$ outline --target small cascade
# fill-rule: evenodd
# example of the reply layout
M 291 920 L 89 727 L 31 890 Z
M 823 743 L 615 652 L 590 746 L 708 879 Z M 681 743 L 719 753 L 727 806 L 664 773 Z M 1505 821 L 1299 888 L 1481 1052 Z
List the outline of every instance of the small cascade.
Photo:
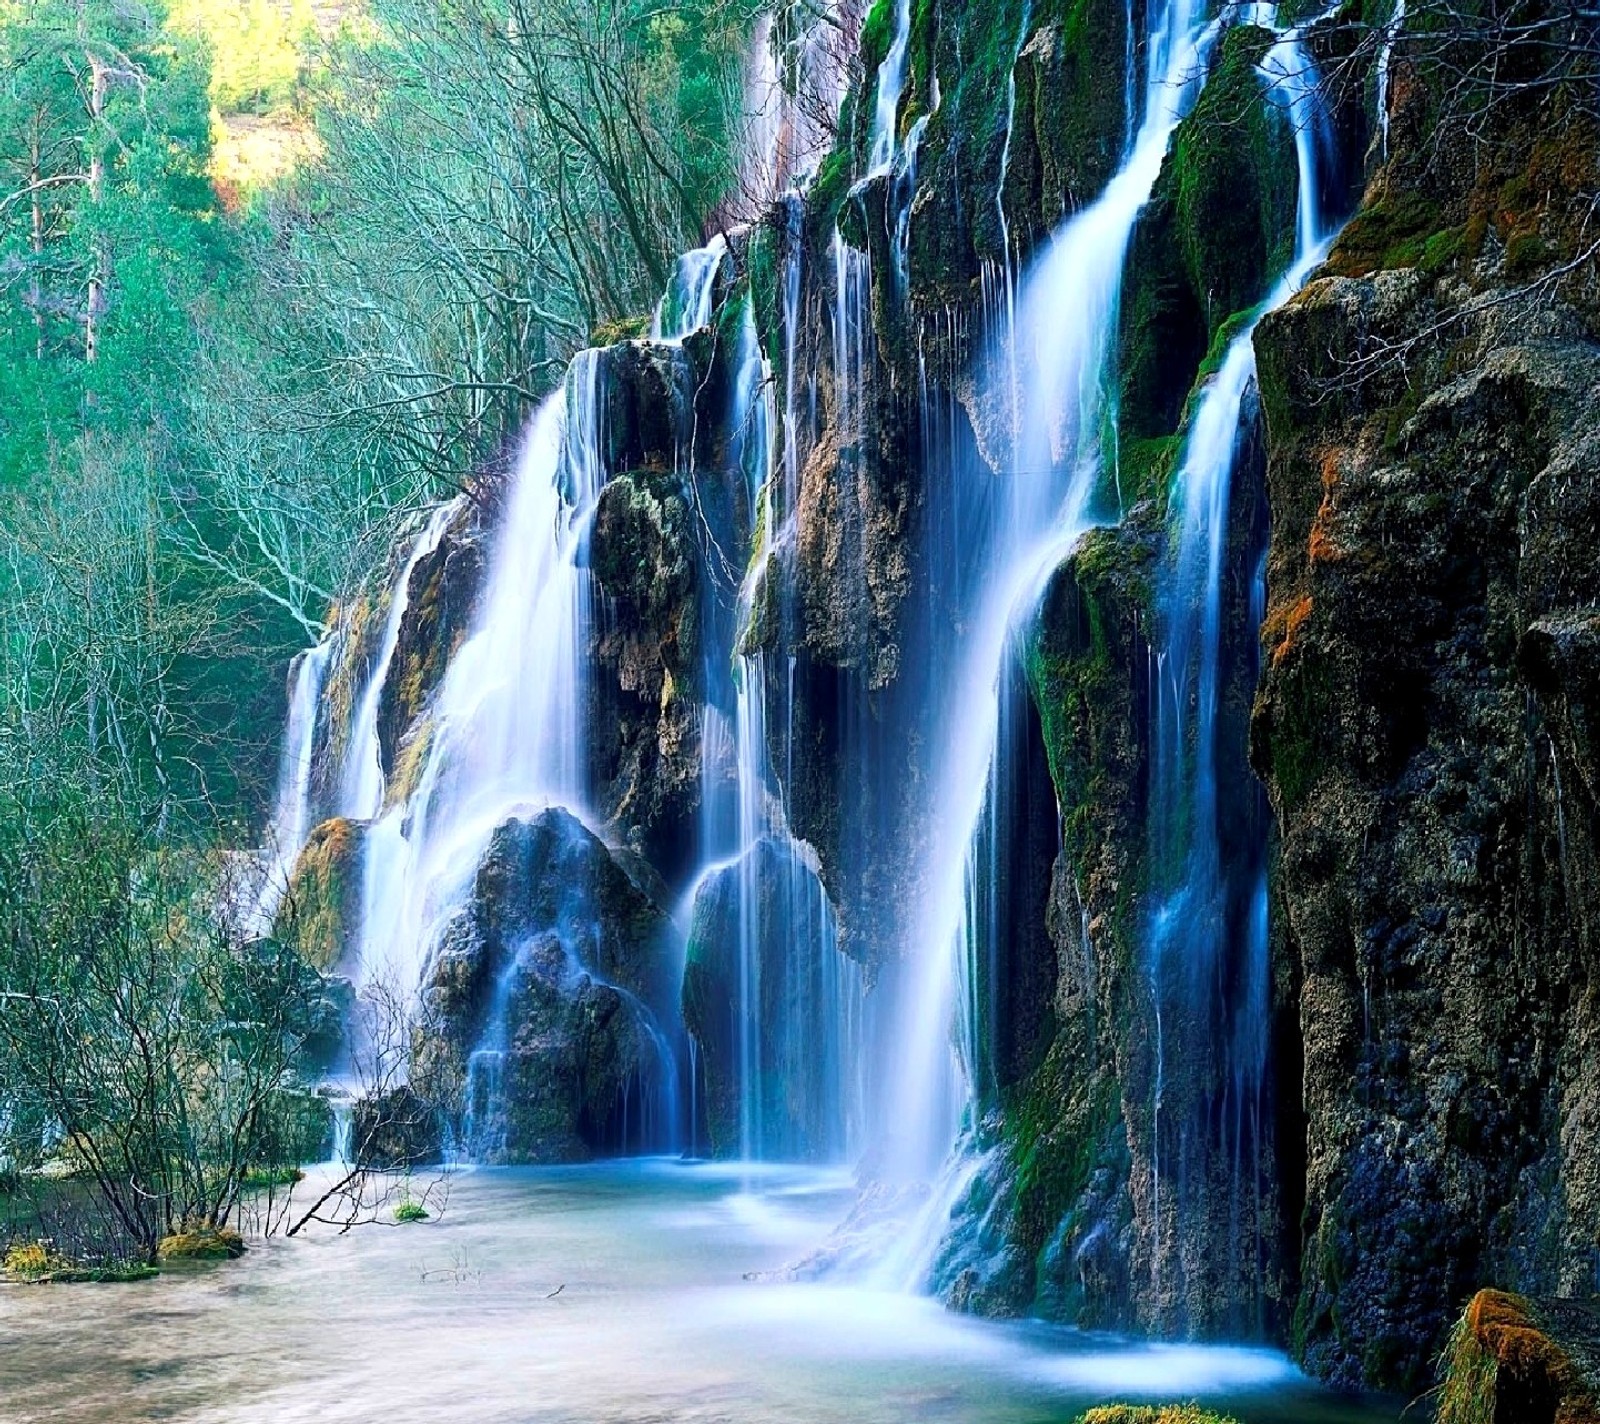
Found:
M 727 240 L 719 233 L 704 247 L 683 254 L 677 259 L 670 285 L 655 309 L 650 336 L 651 341 L 670 343 L 682 341 L 684 337 L 707 326 L 711 322 L 718 278 L 727 255 Z
M 898 111 L 904 91 L 911 32 L 911 0 L 895 0 L 895 28 L 890 47 L 881 64 L 877 75 L 875 107 L 869 141 L 869 176 L 888 173 L 894 165 L 898 146 Z
M 348 1093 L 342 1090 L 328 1092 L 325 1099 L 329 1110 L 331 1123 L 330 1162 L 345 1168 L 355 1164 L 354 1135 L 354 1121 L 355 1101 Z
M 741 215 L 755 216 L 782 193 L 793 164 L 788 150 L 790 107 L 775 46 L 775 26 L 772 14 L 762 14 L 754 25 L 746 68 L 743 113 L 744 128 L 740 145 L 742 157 L 739 179 Z
M 862 404 L 869 364 L 876 352 L 871 319 L 871 269 L 868 255 L 848 244 L 836 230 L 831 240 L 834 269 L 833 357 L 836 408 L 833 424 L 843 437 L 858 431 L 864 412 Z
M 1406 0 L 1395 0 L 1393 11 L 1384 32 L 1384 37 L 1376 67 L 1376 110 L 1381 138 L 1381 153 L 1384 160 L 1388 159 L 1390 135 L 1389 96 L 1394 47 L 1403 31 L 1406 17 Z
M 1293 31 L 1267 51 L 1259 70 L 1269 97 L 1293 127 L 1298 160 L 1296 239 L 1291 269 L 1232 343 L 1193 415 L 1171 496 L 1175 547 L 1162 581 L 1152 723 L 1150 833 L 1155 899 L 1147 938 L 1156 1029 L 1152 1193 L 1157 1233 L 1151 1264 L 1157 1287 L 1172 1268 L 1170 1239 L 1201 1240 L 1208 1230 L 1245 1294 L 1259 1298 L 1261 1266 L 1267 1255 L 1263 1201 L 1270 1184 L 1266 1091 L 1270 1029 L 1267 897 L 1267 811 L 1264 793 L 1248 771 L 1247 730 L 1238 718 L 1224 718 L 1227 683 L 1254 687 L 1264 595 L 1265 520 L 1231 506 L 1241 447 L 1255 417 L 1248 403 L 1255 381 L 1254 329 L 1259 316 L 1288 299 L 1327 250 L 1319 200 L 1319 151 L 1327 140 L 1314 65 Z M 1185 1168 L 1220 1125 L 1223 1142 L 1205 1144 L 1230 1166 L 1227 1202 L 1220 1206 Z M 1243 605 L 1230 608 L 1228 569 L 1240 563 L 1252 573 Z
M 995 346 L 1002 354 L 1005 375 L 1004 408 L 1007 415 L 1013 464 L 1017 457 L 1021 421 L 1020 366 L 1017 333 L 1017 281 L 1009 218 L 1005 202 L 1005 188 L 1010 166 L 1016 108 L 1016 63 L 1029 31 L 1033 5 L 1024 5 L 1012 62 L 1008 70 L 1005 135 L 995 193 L 995 206 L 1001 237 L 1001 255 L 998 265 L 986 258 L 980 275 L 981 303 L 987 325 L 996 334 Z
M 1015 680 L 1002 675 L 1013 659 L 1012 628 L 1037 602 L 1045 581 L 1085 529 L 1101 468 L 1105 374 L 1114 339 L 1122 270 L 1134 224 L 1155 185 L 1171 135 L 1197 97 L 1218 25 L 1203 25 L 1187 0 L 1172 0 L 1150 11 L 1144 115 L 1122 167 L 1097 202 L 1065 221 L 1022 285 L 1014 324 L 1020 377 L 1014 380 L 1009 340 L 996 343 L 989 380 L 999 402 L 1018 411 L 1015 468 L 1001 480 L 979 469 L 975 508 L 989 507 L 982 546 L 963 549 L 965 558 L 984 570 L 957 667 L 932 806 L 929 843 L 918 878 L 929 889 L 912 927 L 894 1034 L 901 1055 L 884 1115 L 894 1134 L 885 1155 L 885 1172 L 902 1181 L 938 1181 L 904 1240 L 885 1260 L 879 1277 L 900 1287 L 924 1284 L 980 1147 L 972 1133 L 982 1094 L 974 983 L 999 930 L 976 888 L 989 877 L 995 797 L 1002 790 L 995 752 L 1003 729 L 1017 720 Z
M 322 691 L 326 675 L 337 647 L 337 638 L 331 634 L 314 647 L 297 654 L 291 662 L 288 677 L 288 713 L 267 850 L 267 867 L 250 916 L 251 927 L 259 934 L 267 935 L 313 824 L 311 784 Z
M 762 14 L 753 28 L 745 79 L 745 101 L 737 216 L 753 221 L 771 204 L 812 175 L 832 146 L 839 112 L 848 84 L 855 31 L 859 21 L 857 0 L 812 0 L 809 4 L 780 6 L 777 13 Z
M 345 749 L 337 810 L 340 815 L 353 820 L 376 819 L 384 804 L 385 786 L 379 730 L 381 702 L 409 604 L 411 577 L 419 563 L 434 552 L 459 507 L 455 501 L 437 507 L 412 545 L 391 590 L 383 634 L 350 727 L 348 744 Z

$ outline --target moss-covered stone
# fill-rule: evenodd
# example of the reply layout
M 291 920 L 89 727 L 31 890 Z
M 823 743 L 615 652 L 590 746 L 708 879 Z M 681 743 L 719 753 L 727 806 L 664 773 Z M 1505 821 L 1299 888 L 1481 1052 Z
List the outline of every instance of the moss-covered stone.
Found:
M 157 1246 L 157 1257 L 164 1265 L 179 1262 L 212 1262 L 236 1259 L 246 1253 L 245 1241 L 238 1232 L 226 1227 L 203 1226 L 178 1232 L 163 1238 Z
M 364 825 L 341 818 L 329 819 L 313 829 L 297 861 L 277 913 L 275 933 L 295 946 L 308 963 L 322 973 L 330 973 L 354 949 L 360 930 Z
M 1239 1424 L 1232 1416 L 1225 1416 L 1193 1404 L 1151 1406 L 1118 1404 L 1094 1408 L 1080 1416 L 1075 1424 Z
M 1124 439 L 1167 436 L 1177 431 L 1187 398 L 1208 353 L 1226 324 L 1259 304 L 1292 258 L 1298 185 L 1294 130 L 1286 112 L 1272 101 L 1255 67 L 1273 38 L 1267 31 L 1245 26 L 1226 33 L 1213 59 L 1211 74 L 1193 112 L 1178 126 L 1160 178 L 1132 238 L 1122 305 L 1119 420 Z
M 484 506 L 471 499 L 463 501 L 435 546 L 413 564 L 407 583 L 405 608 L 376 712 L 380 762 L 386 778 L 385 794 L 392 805 L 410 793 L 421 758 L 405 758 L 406 747 L 417 739 L 424 711 L 451 658 L 471 631 L 473 613 L 485 574 L 486 548 Z
M 1476 1294 L 1454 1327 L 1441 1366 L 1436 1424 L 1600 1424 L 1600 1318 L 1579 1301 L 1535 1300 L 1493 1289 Z

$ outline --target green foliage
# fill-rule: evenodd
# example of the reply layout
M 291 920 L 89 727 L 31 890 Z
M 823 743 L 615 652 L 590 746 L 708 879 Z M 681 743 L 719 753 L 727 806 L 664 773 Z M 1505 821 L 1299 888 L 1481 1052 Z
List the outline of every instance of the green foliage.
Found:
M 265 114 L 293 103 L 316 28 L 310 0 L 289 0 L 288 5 L 272 0 L 172 0 L 169 19 L 175 32 L 201 37 L 211 54 L 209 94 L 219 111 L 227 114 L 248 113 Z
M 1472 1326 L 1470 1306 L 1452 1325 L 1441 1363 L 1441 1380 L 1436 1417 L 1438 1424 L 1493 1424 L 1496 1417 L 1496 1382 L 1498 1374 L 1498 1360 L 1481 1342 Z
M 303 1048 L 321 1029 L 328 1005 L 321 981 L 287 947 L 230 930 L 216 909 L 233 895 L 226 861 L 162 844 L 109 797 L 76 805 L 7 804 L 0 832 L 0 1078 L 8 1087 L 0 1153 L 24 1170 L 38 1170 L 53 1153 L 78 1163 L 86 1190 L 137 1258 L 153 1260 L 164 1237 L 222 1231 L 236 1208 L 249 1169 L 280 1170 L 294 1164 L 285 1154 L 303 1148 Z
M 245 1189 L 263 1190 L 294 1185 L 304 1179 L 304 1171 L 298 1167 L 285 1164 L 248 1167 L 242 1176 L 242 1184 Z
M 1202 1408 L 1196 1404 L 1150 1406 L 1118 1404 L 1091 1409 L 1080 1417 L 1076 1424 L 1239 1424 L 1232 1416 L 1225 1416 Z
M 396 1204 L 393 1214 L 396 1222 L 402 1224 L 416 1223 L 429 1220 L 431 1215 L 421 1201 L 408 1197 Z

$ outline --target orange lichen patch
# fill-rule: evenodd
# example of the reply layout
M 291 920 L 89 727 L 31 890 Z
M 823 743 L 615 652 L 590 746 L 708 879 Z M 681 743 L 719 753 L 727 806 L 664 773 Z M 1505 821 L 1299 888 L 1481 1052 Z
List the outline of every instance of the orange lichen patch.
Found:
M 1313 607 L 1312 597 L 1308 594 L 1293 598 L 1287 598 L 1269 606 L 1260 633 L 1263 646 L 1271 650 L 1274 666 L 1278 665 L 1287 654 L 1296 635 L 1309 618 Z
M 1321 480 L 1324 493 L 1312 525 L 1308 542 L 1308 559 L 1313 565 L 1333 563 L 1342 558 L 1344 552 L 1338 545 L 1331 531 L 1337 515 L 1336 491 L 1341 482 L 1341 452 L 1335 448 L 1324 453 L 1321 465 Z

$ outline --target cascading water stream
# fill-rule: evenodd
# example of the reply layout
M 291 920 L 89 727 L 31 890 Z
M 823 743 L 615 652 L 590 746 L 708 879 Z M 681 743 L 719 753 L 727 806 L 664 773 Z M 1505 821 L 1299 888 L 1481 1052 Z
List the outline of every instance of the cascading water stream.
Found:
M 257 934 L 268 935 L 312 826 L 311 783 L 322 690 L 328 669 L 338 645 L 336 637 L 330 634 L 314 647 L 297 654 L 291 663 L 288 681 L 288 713 L 267 850 L 267 866 L 250 915 L 250 924 Z
M 392 589 L 385 624 L 378 651 L 350 726 L 348 743 L 345 751 L 338 799 L 338 814 L 352 820 L 371 820 L 381 813 L 385 795 L 385 779 L 382 765 L 379 720 L 382 698 L 409 605 L 411 576 L 420 562 L 435 551 L 459 506 L 454 500 L 435 509 L 410 549 Z
M 973 1071 L 978 1055 L 970 1038 L 973 964 L 985 931 L 976 921 L 971 864 L 995 786 L 995 752 L 1002 716 L 1002 677 L 1015 620 L 1036 603 L 1043 584 L 1083 532 L 1101 468 L 1107 356 L 1112 349 L 1123 268 L 1135 221 L 1152 193 L 1173 131 L 1197 98 L 1218 24 L 1201 24 L 1187 0 L 1171 0 L 1151 11 L 1143 117 L 1124 163 L 1097 202 L 1065 222 L 1023 285 L 1015 330 L 1025 368 L 1013 441 L 1017 467 L 1004 481 L 982 566 L 989 571 L 965 637 L 931 814 L 930 844 L 919 873 L 926 893 L 912 929 L 895 1041 L 908 1046 L 889 1094 L 885 1121 L 894 1134 L 885 1155 L 886 1174 L 904 1181 L 940 1179 L 916 1220 L 875 1272 L 880 1281 L 906 1289 L 921 1285 L 948 1226 L 952 1207 L 977 1171 L 971 1140 L 961 1138 L 981 1088 Z M 1010 409 L 1010 351 L 996 352 L 991 383 Z
M 584 807 L 582 701 L 591 599 L 583 549 L 603 478 L 597 426 L 598 357 L 591 351 L 576 357 L 564 388 L 544 403 L 532 422 L 516 460 L 474 630 L 450 662 L 433 700 L 414 789 L 391 805 L 369 831 L 364 878 L 361 971 L 365 979 L 384 973 L 404 992 L 414 991 L 440 920 L 454 908 L 496 826 L 515 813 L 559 804 L 582 814 Z
M 705 246 L 682 254 L 677 260 L 669 287 L 656 307 L 649 339 L 655 342 L 674 343 L 709 324 L 714 306 L 717 279 L 727 254 L 727 240 L 719 233 Z
M 741 651 L 756 585 L 769 571 L 776 531 L 773 377 L 756 335 L 753 301 L 747 300 L 742 322 L 731 421 L 755 540 L 749 570 L 739 591 L 734 645 L 732 725 L 712 706 L 704 713 L 702 754 L 705 771 L 732 760 L 732 787 L 707 782 L 702 805 L 701 844 L 708 863 L 693 892 L 692 933 L 731 897 L 732 913 L 715 919 L 733 939 L 738 1158 L 746 1162 L 794 1157 L 836 1160 L 856 1149 L 861 1125 L 859 1073 L 862 989 L 859 968 L 839 954 L 835 921 L 812 851 L 793 839 L 770 757 L 767 721 L 769 701 L 766 651 Z M 793 488 L 796 484 L 792 364 L 786 382 L 785 528 L 793 523 Z M 793 260 L 785 290 L 798 290 Z M 792 687 L 785 687 L 784 706 L 792 706 Z M 785 342 L 792 363 L 793 331 Z
M 895 0 L 895 28 L 890 47 L 878 70 L 874 113 L 869 146 L 869 176 L 887 173 L 894 165 L 898 143 L 897 126 L 899 105 L 904 91 L 911 27 L 911 0 Z
M 1158 1232 L 1151 1265 L 1159 1287 L 1166 1257 L 1163 1210 L 1184 1210 L 1182 1181 L 1164 1194 L 1164 1151 L 1169 1135 L 1183 1133 L 1185 1124 L 1164 1121 L 1167 1072 L 1166 1004 L 1188 1017 L 1209 994 L 1219 999 L 1210 1013 L 1219 1039 L 1208 1050 L 1223 1062 L 1224 1094 L 1233 1099 L 1218 1116 L 1230 1140 L 1221 1151 L 1232 1161 L 1228 1233 L 1246 1276 L 1260 1259 L 1260 1181 L 1252 1159 L 1263 1151 L 1263 1103 L 1269 1036 L 1266 820 L 1259 789 L 1245 772 L 1224 786 L 1222 707 L 1227 608 L 1232 483 L 1247 422 L 1245 404 L 1255 380 L 1254 331 L 1260 316 L 1289 299 L 1327 250 L 1320 210 L 1320 151 L 1328 139 L 1315 68 L 1293 30 L 1271 47 L 1258 66 L 1270 100 L 1283 110 L 1295 137 L 1298 177 L 1294 254 L 1290 269 L 1230 346 L 1194 413 L 1171 495 L 1175 547 L 1162 590 L 1151 761 L 1150 836 L 1159 896 L 1150 921 L 1149 956 L 1156 1030 L 1152 1175 L 1153 1213 Z M 1263 547 L 1241 552 L 1253 573 L 1249 606 L 1238 613 L 1259 627 Z M 1247 845 L 1229 845 L 1230 824 L 1254 828 Z M 1242 744 L 1228 749 L 1240 769 L 1246 763 Z
M 1404 28 L 1406 16 L 1406 0 L 1395 0 L 1393 11 L 1386 29 L 1376 68 L 1376 110 L 1381 136 L 1381 152 L 1384 159 L 1388 159 L 1390 138 L 1389 97 L 1394 48 Z

